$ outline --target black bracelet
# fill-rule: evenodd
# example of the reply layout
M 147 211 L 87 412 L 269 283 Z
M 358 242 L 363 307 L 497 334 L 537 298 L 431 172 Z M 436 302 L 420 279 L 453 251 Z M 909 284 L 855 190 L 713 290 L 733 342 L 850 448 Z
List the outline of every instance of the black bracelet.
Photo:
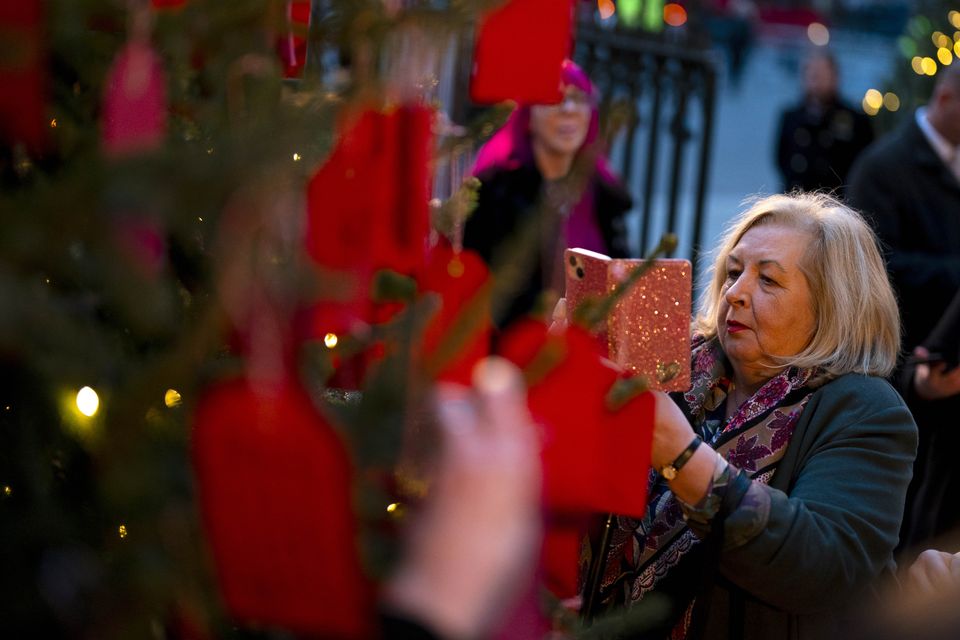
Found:
M 660 470 L 660 474 L 669 481 L 674 479 L 682 467 L 688 462 L 702 442 L 701 436 L 695 436 L 691 442 L 677 458 L 671 463 L 665 466 Z

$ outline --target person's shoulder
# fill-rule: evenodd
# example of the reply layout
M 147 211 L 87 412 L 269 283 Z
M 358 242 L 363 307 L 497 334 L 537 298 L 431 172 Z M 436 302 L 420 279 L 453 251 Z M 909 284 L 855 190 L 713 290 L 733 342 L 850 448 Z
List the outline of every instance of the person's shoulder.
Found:
M 866 417 L 877 413 L 892 410 L 901 411 L 909 418 L 909 411 L 904 400 L 894 387 L 885 378 L 855 373 L 850 373 L 836 377 L 819 388 L 816 393 L 819 405 L 845 412 L 857 417 Z
M 862 154 L 865 160 L 898 162 L 906 159 L 900 155 L 905 148 L 913 147 L 916 133 L 920 131 L 911 115 L 911 120 L 902 123 L 896 128 L 876 139 Z

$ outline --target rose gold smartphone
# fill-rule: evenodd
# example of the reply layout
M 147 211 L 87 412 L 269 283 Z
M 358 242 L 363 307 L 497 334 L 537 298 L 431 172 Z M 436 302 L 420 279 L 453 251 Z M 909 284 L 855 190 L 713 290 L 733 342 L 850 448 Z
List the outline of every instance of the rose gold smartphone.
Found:
M 692 285 L 692 273 L 689 261 L 680 259 L 657 259 L 650 270 L 639 278 L 616 304 L 608 315 L 606 324 L 596 332 L 601 340 L 605 338 L 610 359 L 626 369 L 646 377 L 651 387 L 665 391 L 686 391 L 690 384 L 690 332 Z M 608 295 L 645 261 L 637 259 L 612 259 L 602 254 L 581 249 L 569 249 L 565 251 L 567 311 L 569 315 L 584 299 Z

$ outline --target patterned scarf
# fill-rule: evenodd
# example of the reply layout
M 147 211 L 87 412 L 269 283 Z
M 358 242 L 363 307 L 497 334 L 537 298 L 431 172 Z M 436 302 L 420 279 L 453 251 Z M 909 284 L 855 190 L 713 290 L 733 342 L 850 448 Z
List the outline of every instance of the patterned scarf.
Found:
M 769 482 L 790 441 L 795 426 L 813 391 L 811 380 L 816 370 L 790 367 L 768 381 L 723 424 L 722 413 L 731 382 L 726 369 L 726 360 L 717 339 L 695 340 L 692 358 L 692 386 L 688 392 L 674 397 L 699 435 L 731 464 L 749 473 L 750 477 L 763 483 Z M 640 600 L 700 541 L 686 525 L 679 502 L 669 489 L 667 481 L 651 469 L 648 508 L 643 518 L 638 520 L 621 516 L 613 533 L 601 585 L 600 600 L 609 603 L 624 600 L 628 603 Z

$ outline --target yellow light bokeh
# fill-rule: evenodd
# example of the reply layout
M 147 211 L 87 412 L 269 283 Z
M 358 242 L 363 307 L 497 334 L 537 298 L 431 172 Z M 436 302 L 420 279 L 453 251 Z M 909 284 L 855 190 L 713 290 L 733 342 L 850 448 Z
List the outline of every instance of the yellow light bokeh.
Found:
M 943 47 L 937 50 L 937 57 L 941 64 L 945 66 L 952 64 L 953 60 L 953 56 L 952 52 L 947 48 Z
M 336 347 L 338 343 L 338 336 L 334 333 L 327 333 L 324 337 L 324 343 L 327 348 L 332 349 Z
M 164 403 L 168 408 L 172 408 L 180 405 L 182 401 L 182 398 L 180 394 L 177 390 L 171 388 L 167 390 L 164 395 Z
M 922 63 L 922 58 L 919 56 L 914 56 L 911 61 L 911 65 L 914 72 L 919 75 L 924 75 Z
M 127 527 L 123 524 L 121 524 L 118 528 L 118 534 L 121 539 L 123 539 L 127 537 L 128 533 Z
M 8 485 L 4 485 L 3 490 L 3 494 L 5 497 L 9 497 L 13 494 L 12 488 Z
M 960 57 L 960 41 L 959 41 L 954 44 L 954 54 L 958 57 Z
M 292 157 L 295 162 L 301 160 L 301 158 L 300 154 L 296 153 L 293 153 Z
M 77 392 L 76 403 L 79 412 L 88 417 L 94 416 L 97 412 L 99 408 L 99 398 L 96 392 L 90 386 L 85 386 Z
M 951 10 L 948 14 L 948 18 L 950 22 L 955 28 L 960 29 L 960 11 L 955 10 Z
M 932 42 L 934 46 L 939 48 L 949 46 L 951 41 L 949 37 L 942 32 L 936 30 L 931 37 Z
M 924 74 L 930 76 L 936 75 L 937 70 L 937 64 L 932 58 L 928 57 L 924 57 L 921 62 L 921 66 Z
M 865 113 L 869 115 L 874 116 L 878 114 L 879 109 L 872 106 L 868 101 L 866 95 L 862 101 L 862 108 Z
M 399 505 L 398 503 L 392 503 L 388 505 L 386 509 L 388 513 L 393 513 L 398 509 Z
M 883 97 L 883 107 L 892 112 L 898 111 L 900 107 L 900 101 L 899 97 L 895 94 L 891 92 L 886 92 Z
M 883 104 L 883 96 L 877 89 L 870 89 L 866 91 L 864 98 L 864 103 L 872 110 L 877 112 Z
M 52 128 L 56 128 L 57 126 L 57 122 L 56 118 L 52 118 L 49 124 L 49 126 Z
M 598 0 L 598 8 L 601 19 L 605 20 L 613 16 L 617 10 L 613 0 Z
M 809 39 L 814 45 L 821 46 L 826 46 L 830 40 L 830 34 L 828 28 L 820 22 L 812 22 L 807 29 L 807 35 Z

